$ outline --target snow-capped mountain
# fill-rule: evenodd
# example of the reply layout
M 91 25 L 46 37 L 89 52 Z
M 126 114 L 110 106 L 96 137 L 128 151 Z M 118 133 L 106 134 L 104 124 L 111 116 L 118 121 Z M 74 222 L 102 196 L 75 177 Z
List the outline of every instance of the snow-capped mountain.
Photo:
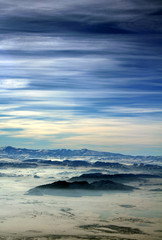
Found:
M 98 160 L 107 161 L 125 161 L 132 162 L 130 161 L 137 162 L 146 162 L 144 161 L 151 163 L 158 162 L 158 163 L 162 162 L 162 156 L 136 156 L 126 155 L 118 153 L 104 152 L 85 149 L 78 150 L 64 149 L 53 149 L 49 150 L 45 149 L 35 149 L 17 148 L 9 146 L 5 147 L 1 147 L 0 150 L 0 157 L 3 158 L 8 158 L 24 160 L 33 158 L 46 159 L 54 159 L 54 158 L 58 159 L 83 160 L 94 161 Z

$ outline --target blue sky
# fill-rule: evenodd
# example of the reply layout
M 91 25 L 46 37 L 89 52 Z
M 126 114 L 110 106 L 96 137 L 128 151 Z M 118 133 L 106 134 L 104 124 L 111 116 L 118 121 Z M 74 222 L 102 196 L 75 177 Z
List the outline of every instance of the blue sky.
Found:
M 162 154 L 162 126 L 161 122 L 162 112 L 162 44 L 162 25 L 161 16 L 162 6 L 161 1 L 155 0 L 130 1 L 118 0 L 86 0 L 79 1 L 69 0 L 54 1 L 50 0 L 44 1 L 40 0 L 36 1 L 15 0 L 13 4 L 12 0 L 1 0 L 0 5 L 1 10 L 0 23 L 0 138 L 1 146 L 10 145 L 18 147 L 39 148 L 66 148 L 77 149 L 84 148 L 132 154 L 157 155 Z

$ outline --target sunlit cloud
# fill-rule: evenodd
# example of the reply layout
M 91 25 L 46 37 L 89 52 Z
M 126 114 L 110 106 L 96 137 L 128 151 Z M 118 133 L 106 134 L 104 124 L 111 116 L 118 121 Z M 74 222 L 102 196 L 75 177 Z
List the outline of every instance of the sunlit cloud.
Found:
M 151 122 L 140 121 L 140 122 L 133 121 L 129 119 L 125 120 L 109 119 L 95 119 L 89 118 L 86 119 L 82 118 L 82 119 L 59 121 L 32 120 L 18 119 L 9 119 L 4 122 L 0 123 L 1 131 L 1 135 L 6 134 L 18 139 L 25 138 L 32 139 L 36 141 L 42 139 L 49 142 L 51 144 L 56 143 L 61 145 L 68 144 L 72 146 L 75 145 L 79 146 L 79 144 L 83 145 L 85 144 L 90 145 L 97 145 L 101 147 L 105 145 L 105 143 L 108 145 L 127 145 L 140 144 L 144 146 L 148 145 L 153 146 L 157 145 L 162 143 L 159 132 L 162 126 L 159 122 L 155 125 Z M 21 130 L 16 132 L 12 131 L 7 131 L 6 129 L 11 127 L 15 129 L 21 128 Z M 66 135 L 66 137 L 61 137 L 58 139 L 58 135 L 62 136 Z
M 0 80 L 0 88 L 3 89 L 11 89 L 24 88 L 28 86 L 29 82 L 29 80 L 27 79 L 18 79 L 15 78 L 11 79 L 4 79 Z

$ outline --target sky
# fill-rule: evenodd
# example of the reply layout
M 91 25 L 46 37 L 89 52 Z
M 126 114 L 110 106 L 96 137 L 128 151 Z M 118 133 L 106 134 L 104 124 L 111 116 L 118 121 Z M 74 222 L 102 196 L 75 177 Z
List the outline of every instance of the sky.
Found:
M 84 0 L 80 1 L 72 0 L 36 0 L 0 0 L 0 7 L 1 11 L 0 18 L 0 146 L 10 145 L 17 147 L 54 149 L 61 148 L 79 149 L 83 148 L 137 155 L 162 155 L 162 57 L 162 0 Z

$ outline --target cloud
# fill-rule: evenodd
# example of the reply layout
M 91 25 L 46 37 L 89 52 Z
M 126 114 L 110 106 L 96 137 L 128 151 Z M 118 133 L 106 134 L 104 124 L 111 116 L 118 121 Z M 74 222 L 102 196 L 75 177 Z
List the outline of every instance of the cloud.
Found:
M 40 0 L 36 2 L 31 1 L 16 1 L 14 3 L 10 0 L 6 2 L 1 1 L 2 12 L 1 17 L 1 32 L 24 32 L 49 33 L 75 33 L 98 34 L 113 34 L 139 32 L 161 32 L 160 17 L 157 13 L 162 7 L 159 1 L 149 1 L 143 0 L 144 1 L 135 0 L 137 1 L 109 0 L 103 0 L 99 2 L 96 0 L 81 1 L 81 2 L 71 0 L 67 2 L 63 0 L 56 3 L 50 0 L 43 2 Z
M 155 125 L 153 121 L 148 121 L 140 119 L 139 122 L 128 118 L 123 120 L 116 119 L 84 118 L 81 119 L 77 118 L 77 119 L 62 121 L 51 121 L 26 119 L 9 119 L 4 122 L 1 122 L 0 126 L 1 128 L 1 134 L 7 134 L 11 136 L 9 137 L 20 139 L 28 139 L 28 141 L 32 141 L 36 142 L 42 140 L 49 143 L 49 146 L 55 146 L 60 145 L 63 149 L 63 146 L 73 146 L 73 148 L 85 145 L 98 146 L 99 149 L 105 146 L 125 146 L 135 146 L 140 144 L 142 146 L 157 146 L 161 143 L 160 130 L 162 126 L 160 122 Z M 8 130 L 11 125 L 13 130 L 16 129 L 16 132 Z
M 28 86 L 29 82 L 29 80 L 27 79 L 18 79 L 15 78 L 11 79 L 4 79 L 0 80 L 0 88 L 3 89 L 13 89 L 26 88 Z
M 63 0 L 57 1 L 47 0 L 31 1 L 17 0 L 13 1 L 9 0 L 0 0 L 1 10 L 0 25 L 0 104 L 3 141 L 23 142 L 33 143 L 32 138 L 44 145 L 44 140 L 51 144 L 64 147 L 60 143 L 74 146 L 79 143 L 83 146 L 86 141 L 89 146 L 105 145 L 118 146 L 135 142 L 136 147 L 138 137 L 132 137 L 138 133 L 141 138 L 141 142 L 152 138 L 151 142 L 155 145 L 155 134 L 159 140 L 159 133 L 155 131 L 154 125 L 159 124 L 161 113 L 162 90 L 161 79 L 161 28 L 160 19 L 161 3 L 157 0 L 128 1 L 124 0 L 89 0 L 77 1 L 73 0 L 67 1 Z M 147 126 L 150 132 L 143 135 L 140 127 L 140 123 L 149 122 Z M 120 127 L 108 128 L 105 121 L 113 126 L 118 122 Z M 17 131 L 9 131 L 13 126 Z M 19 132 L 18 128 L 24 129 Z M 123 126 L 123 122 L 128 123 Z
M 133 107 L 135 108 L 131 107 L 133 108 L 129 107 L 112 107 L 108 109 L 106 109 L 103 111 L 110 112 L 115 112 L 119 114 L 122 113 L 138 114 L 156 113 L 162 113 L 162 109 L 160 108 L 142 108 L 138 107 L 140 108 Z

